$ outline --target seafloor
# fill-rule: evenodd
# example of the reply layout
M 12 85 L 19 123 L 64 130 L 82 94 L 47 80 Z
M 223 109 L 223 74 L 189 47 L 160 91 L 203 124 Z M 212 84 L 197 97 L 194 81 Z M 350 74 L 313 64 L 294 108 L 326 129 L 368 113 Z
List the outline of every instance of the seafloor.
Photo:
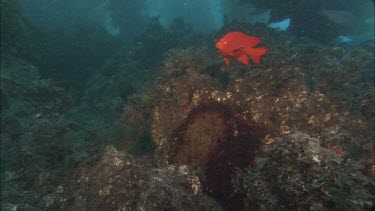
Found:
M 2 52 L 1 67 L 1 102 L 2 210 L 260 210 L 367 210 L 374 206 L 374 81 L 374 41 L 366 42 L 358 46 L 340 45 L 324 45 L 305 38 L 297 38 L 287 32 L 280 32 L 261 26 L 233 22 L 211 36 L 196 35 L 180 22 L 166 30 L 155 20 L 140 37 L 107 59 L 104 65 L 98 67 L 79 93 L 64 86 L 64 82 L 43 77 L 33 62 L 13 53 Z M 262 59 L 262 64 L 245 66 L 234 61 L 228 69 L 210 41 L 230 31 L 239 31 L 262 38 L 262 43 L 270 49 Z

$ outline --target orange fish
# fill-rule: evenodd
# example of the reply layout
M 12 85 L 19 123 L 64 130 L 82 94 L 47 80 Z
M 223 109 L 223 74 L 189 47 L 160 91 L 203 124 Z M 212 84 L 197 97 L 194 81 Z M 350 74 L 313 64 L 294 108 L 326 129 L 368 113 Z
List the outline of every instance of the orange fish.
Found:
M 254 63 L 259 64 L 261 56 L 265 55 L 268 50 L 266 47 L 253 48 L 261 42 L 261 39 L 257 37 L 252 37 L 240 32 L 230 32 L 218 41 L 216 43 L 216 47 L 220 53 L 223 57 L 227 66 L 229 66 L 229 57 L 236 58 L 240 62 L 246 65 L 249 63 L 248 56 L 250 56 Z

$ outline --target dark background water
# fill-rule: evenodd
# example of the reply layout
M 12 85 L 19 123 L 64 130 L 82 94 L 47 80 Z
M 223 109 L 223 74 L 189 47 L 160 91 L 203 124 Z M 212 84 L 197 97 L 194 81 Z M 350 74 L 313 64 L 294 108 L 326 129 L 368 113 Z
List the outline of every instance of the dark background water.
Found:
M 127 44 L 142 34 L 154 16 L 158 18 L 163 27 L 168 27 L 175 18 L 180 17 L 191 26 L 194 32 L 209 34 L 220 28 L 229 21 L 238 20 L 252 23 L 259 22 L 268 24 L 290 18 L 291 22 L 289 29 L 294 35 L 327 43 L 332 42 L 339 36 L 353 36 L 360 41 L 373 38 L 373 1 L 367 1 L 289 1 L 233 1 L 219 0 L 201 1 L 187 0 L 175 1 L 167 0 L 154 2 L 130 0 L 131 1 L 112 0 L 108 1 L 98 0 L 70 1 L 22 0 L 11 4 L 17 6 L 20 14 L 25 22 L 21 28 L 30 24 L 37 33 L 28 37 L 34 45 L 41 45 L 39 55 L 32 53 L 34 57 L 40 56 L 40 66 L 42 73 L 49 76 L 64 77 L 74 76 L 79 81 L 85 80 L 95 67 L 102 65 L 103 61 L 121 48 L 126 48 Z

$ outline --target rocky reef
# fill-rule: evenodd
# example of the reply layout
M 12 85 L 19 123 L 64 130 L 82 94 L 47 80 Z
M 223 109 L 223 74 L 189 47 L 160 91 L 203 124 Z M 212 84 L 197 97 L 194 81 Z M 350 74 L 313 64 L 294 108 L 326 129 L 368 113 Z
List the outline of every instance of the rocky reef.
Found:
M 364 167 L 350 159 L 345 152 L 336 147 L 327 148 L 320 146 L 320 140 L 311 137 L 301 132 L 296 132 L 276 139 L 274 144 L 264 149 L 261 154 L 257 157 L 253 168 L 237 171 L 232 181 L 235 191 L 240 192 L 245 199 L 245 204 L 246 210 L 255 209 L 292 209 L 296 208 L 314 210 L 326 209 L 343 210 L 350 208 L 355 210 L 370 209 L 373 205 L 371 200 L 371 189 L 374 185 L 372 179 L 365 176 L 361 171 Z
M 44 207 L 53 208 L 58 208 L 64 210 L 78 210 L 82 209 L 99 210 L 103 209 L 110 210 L 131 210 L 140 209 L 151 210 L 168 209 L 179 210 L 183 209 L 196 210 L 222 210 L 219 204 L 214 200 L 209 197 L 203 192 L 199 178 L 185 165 L 171 165 L 161 168 L 153 165 L 152 161 L 148 159 L 137 159 L 127 153 L 117 151 L 114 147 L 108 146 L 99 161 L 86 164 L 77 169 L 69 186 L 58 186 L 55 191 L 44 197 L 40 204 Z
M 71 90 L 59 86 L 58 82 L 41 78 L 36 67 L 27 62 L 13 58 L 2 61 L 1 84 L 1 117 L 2 165 L 6 167 L 2 172 L 2 209 L 104 210 L 196 210 L 285 209 L 371 209 L 374 198 L 373 133 L 374 112 L 373 55 L 373 43 L 354 48 L 348 46 L 332 47 L 297 38 L 286 32 L 279 32 L 268 29 L 263 25 L 251 25 L 234 22 L 212 36 L 219 37 L 227 32 L 236 30 L 261 37 L 270 50 L 259 65 L 244 66 L 234 61 L 228 69 L 218 55 L 207 37 L 195 35 L 179 22 L 166 29 L 155 20 L 142 36 L 107 60 L 83 86 L 79 100 L 74 100 Z M 161 44 L 156 50 L 154 43 Z
M 322 46 L 308 41 L 301 44 L 292 44 L 290 39 L 283 42 L 270 41 L 272 49 L 265 59 L 264 65 L 244 67 L 236 64 L 228 70 L 221 65 L 218 58 L 210 57 L 210 51 L 204 48 L 175 49 L 170 51 L 165 61 L 162 74 L 154 88 L 133 97 L 146 100 L 142 104 L 129 102 L 124 115 L 129 121 L 136 122 L 151 130 L 152 138 L 156 148 L 153 156 L 161 167 L 172 164 L 187 165 L 196 170 L 206 192 L 220 202 L 225 209 L 261 208 L 270 209 L 281 206 L 290 209 L 301 208 L 309 204 L 307 208 L 370 209 L 372 205 L 374 183 L 370 180 L 374 175 L 372 163 L 373 117 L 370 111 L 363 113 L 363 100 L 369 97 L 359 90 L 373 90 L 369 65 L 373 61 L 372 54 L 363 49 L 340 49 Z M 305 184 L 304 194 L 311 194 L 315 192 L 326 192 L 327 196 L 313 199 L 315 195 L 307 197 L 300 193 L 289 195 L 288 201 L 283 201 L 283 191 L 298 189 L 301 183 Z M 268 180 L 264 192 L 253 192 L 252 185 L 265 183 L 263 179 Z M 284 183 L 279 178 L 281 173 L 290 178 L 289 183 Z M 271 31 L 265 39 L 269 36 L 281 38 L 284 34 L 275 34 Z M 279 150 L 286 153 L 277 157 L 272 150 Z M 283 146 L 294 139 L 299 145 Z M 329 169 L 336 174 L 327 174 L 321 177 L 325 169 Z M 359 192 L 352 191 L 349 187 L 358 186 Z M 307 160 L 303 167 L 299 159 Z M 278 181 L 284 185 L 275 189 Z M 348 197 L 334 196 L 338 192 Z M 258 199 L 275 201 L 262 203 Z M 244 176 L 244 172 L 258 177 Z M 276 195 L 267 199 L 274 190 Z M 367 74 L 370 78 L 357 78 Z M 314 181 L 318 176 L 322 181 Z M 289 170 L 294 173 L 288 176 Z M 318 185 L 327 184 L 324 188 Z M 350 71 L 354 77 L 349 77 Z
M 28 62 L 15 58 L 9 58 L 1 62 L 1 147 L 1 156 L 2 202 L 24 201 L 25 209 L 27 209 L 27 204 L 49 191 L 53 186 L 50 178 L 63 181 L 69 173 L 70 169 L 65 167 L 71 166 L 79 160 L 78 157 L 73 156 L 73 144 L 74 131 L 69 121 L 63 117 L 63 114 L 73 106 L 73 102 L 68 90 L 58 86 L 51 80 L 41 78 L 37 68 Z M 32 191 L 36 189 L 39 191 Z
M 345 168 L 340 165 L 346 165 L 359 175 L 361 170 L 372 176 L 370 161 L 373 154 L 371 143 L 373 136 L 371 121 L 351 109 L 347 102 L 340 100 L 333 91 L 317 88 L 312 90 L 305 76 L 310 70 L 305 63 L 300 66 L 287 64 L 276 68 L 268 67 L 235 67 L 230 71 L 206 62 L 211 60 L 205 57 L 202 49 L 188 49 L 186 50 L 172 50 L 171 55 L 165 62 L 164 73 L 150 96 L 160 96 L 153 101 L 154 107 L 149 111 L 152 115 L 151 132 L 156 147 L 155 156 L 161 166 L 172 164 L 187 164 L 197 170 L 206 191 L 220 202 L 227 209 L 235 209 L 244 208 L 239 196 L 235 194 L 231 182 L 237 170 L 248 171 L 256 175 L 262 175 L 266 169 L 277 176 L 283 171 L 276 168 L 257 168 L 254 162 L 261 158 L 262 153 L 275 149 L 282 150 L 281 144 L 292 134 L 299 134 L 299 139 L 312 136 L 318 146 L 323 145 L 325 150 L 318 150 L 315 155 L 305 155 L 312 162 L 321 162 L 338 162 L 337 167 L 327 166 L 330 170 Z M 335 175 L 326 175 L 320 183 L 328 183 L 330 188 L 335 189 L 335 177 L 348 177 L 348 184 L 359 186 L 362 192 L 353 193 L 348 189 L 339 190 L 350 196 L 353 203 L 364 203 L 370 208 L 371 195 L 368 188 L 374 185 L 366 176 L 353 176 L 344 171 Z M 273 164 L 285 169 L 293 168 L 288 162 L 277 165 L 278 161 L 284 162 L 276 156 L 266 158 Z M 337 199 L 333 201 L 334 207 L 349 208 L 356 206 Z M 342 159 L 350 158 L 363 159 L 363 165 L 351 162 L 340 164 Z M 330 208 L 333 199 L 326 197 L 320 205 L 325 208 Z M 254 183 L 263 182 L 254 179 L 241 183 L 243 189 Z M 298 180 L 292 178 L 285 189 L 293 190 Z M 274 205 L 265 203 L 261 205 L 257 202 L 246 206 L 257 206 L 270 209 Z M 285 157 L 297 162 L 302 157 L 297 153 Z M 266 174 L 258 177 L 269 179 L 272 187 L 277 180 Z M 311 172 L 311 177 L 319 177 L 322 172 L 319 168 Z M 296 208 L 300 206 L 298 203 L 289 205 L 285 202 L 285 208 Z M 297 203 L 299 196 L 291 196 L 289 200 Z M 324 154 L 328 151 L 334 153 L 335 159 Z M 299 147 L 285 147 L 290 150 L 304 150 Z M 257 198 L 245 193 L 244 196 L 252 199 Z M 313 183 L 312 179 L 308 179 L 305 183 Z M 193 61 L 194 65 L 185 65 Z M 267 195 L 258 195 L 262 199 Z M 276 205 L 283 206 L 282 202 Z M 312 193 L 306 189 L 306 193 Z M 283 195 L 282 191 L 277 193 Z M 360 197 L 363 201 L 359 202 Z

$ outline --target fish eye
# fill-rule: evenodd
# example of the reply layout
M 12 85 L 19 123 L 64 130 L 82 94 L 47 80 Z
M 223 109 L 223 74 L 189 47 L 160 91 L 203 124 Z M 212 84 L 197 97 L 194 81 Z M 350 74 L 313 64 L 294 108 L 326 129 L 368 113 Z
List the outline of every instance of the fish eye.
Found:
M 225 41 L 224 44 L 227 44 L 227 41 Z

